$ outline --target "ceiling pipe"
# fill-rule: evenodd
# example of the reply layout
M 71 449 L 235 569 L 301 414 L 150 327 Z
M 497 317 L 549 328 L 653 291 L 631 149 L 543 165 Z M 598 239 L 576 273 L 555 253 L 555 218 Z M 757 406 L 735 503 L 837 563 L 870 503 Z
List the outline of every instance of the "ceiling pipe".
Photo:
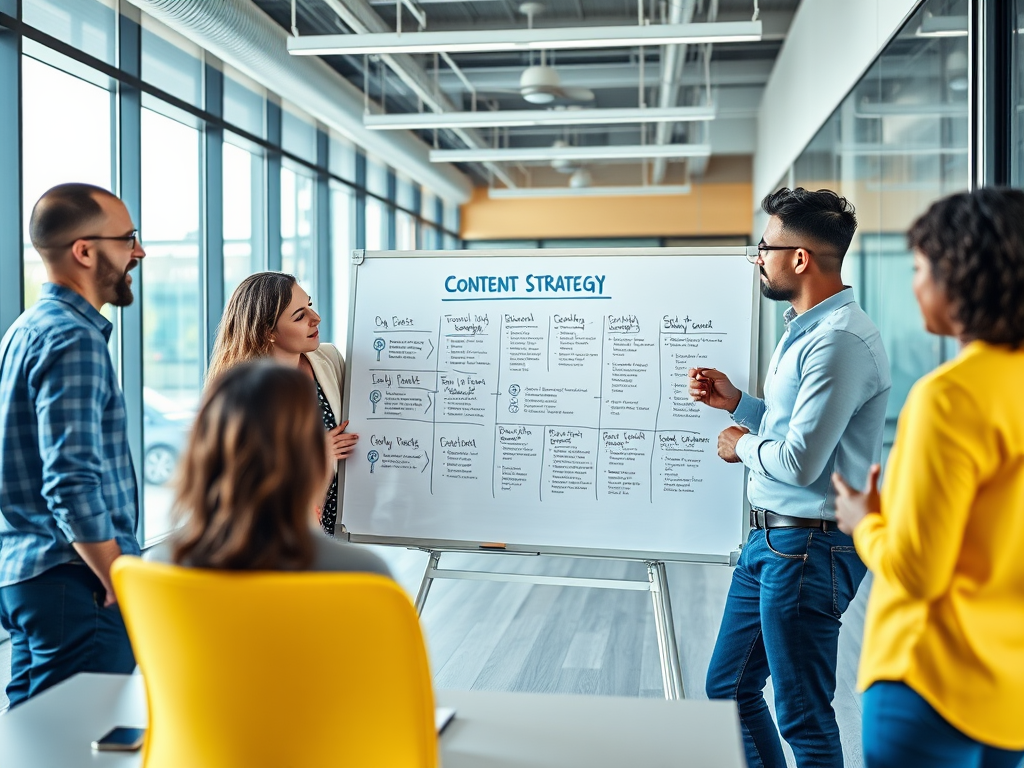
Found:
M 383 158 L 444 199 L 459 204 L 468 201 L 472 188 L 470 180 L 454 166 L 439 166 L 429 161 L 429 147 L 412 133 L 393 133 L 386 137 L 363 126 L 363 94 L 325 62 L 317 58 L 296 59 L 287 53 L 287 32 L 249 0 L 221 0 L 215 3 L 207 0 L 130 0 L 133 4 L 277 94 L 283 95 L 324 123 L 336 129 L 370 152 Z
M 641 159 L 660 157 L 682 158 L 709 156 L 712 148 L 707 144 L 667 144 L 662 146 L 648 145 L 612 145 L 523 147 L 486 149 L 432 150 L 430 156 L 435 162 L 457 162 L 489 161 L 525 162 L 536 161 L 547 163 L 556 160 L 578 161 L 583 160 L 604 160 Z
M 557 68 L 562 87 L 584 87 L 596 91 L 606 89 L 636 89 L 638 81 L 637 65 L 594 63 L 582 65 L 559 63 Z M 768 81 L 772 66 L 772 58 L 760 58 L 743 61 L 725 60 L 713 61 L 711 68 L 712 84 L 716 87 L 763 87 Z M 466 74 L 477 90 L 483 92 L 497 90 L 518 90 L 522 65 L 513 67 L 475 67 Z M 443 69 L 439 75 L 440 88 L 445 92 L 458 93 L 464 86 L 455 74 Z M 705 75 L 694 68 L 685 70 L 678 81 L 680 87 L 704 85 Z M 645 86 L 656 87 L 661 81 L 660 67 L 645 67 Z
M 461 111 L 436 86 L 434 81 L 410 54 L 381 54 L 381 59 L 431 111 L 437 113 Z M 325 0 L 326 4 L 357 34 L 372 34 L 392 32 L 366 0 Z M 452 129 L 453 133 L 469 148 L 481 148 L 489 145 L 478 132 L 472 129 Z M 518 186 L 501 167 L 493 164 L 484 164 L 487 169 L 509 187 Z
M 683 64 L 686 58 L 687 44 L 676 44 L 663 47 L 662 65 L 658 107 L 665 109 L 675 107 L 677 103 Z M 669 24 L 691 23 L 694 14 L 695 0 L 669 0 L 670 5 L 669 16 Z M 667 158 L 658 158 L 653 163 L 651 180 L 652 184 L 661 184 L 664 180 L 667 168 Z M 657 124 L 655 131 L 655 144 L 666 145 L 671 137 L 674 124 L 670 123 Z

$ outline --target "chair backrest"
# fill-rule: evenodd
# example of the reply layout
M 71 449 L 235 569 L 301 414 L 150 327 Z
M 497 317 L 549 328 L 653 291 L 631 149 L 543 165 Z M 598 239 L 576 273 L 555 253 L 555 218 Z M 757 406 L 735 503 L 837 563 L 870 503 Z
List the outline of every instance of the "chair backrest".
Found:
M 144 768 L 257 768 L 261 766 L 308 768 L 366 768 L 371 766 L 434 768 L 438 762 L 431 674 L 417 614 L 405 593 L 393 581 L 377 575 L 350 573 L 229 572 L 186 568 L 121 556 L 112 567 L 113 583 L 147 689 L 149 724 L 143 759 Z

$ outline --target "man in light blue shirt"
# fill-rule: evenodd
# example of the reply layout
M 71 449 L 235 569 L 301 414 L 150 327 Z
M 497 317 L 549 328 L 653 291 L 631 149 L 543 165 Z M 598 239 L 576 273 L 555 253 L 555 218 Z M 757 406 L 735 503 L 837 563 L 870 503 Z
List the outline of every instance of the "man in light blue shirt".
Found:
M 829 190 L 813 191 L 781 189 L 761 202 L 770 219 L 753 262 L 760 268 L 762 293 L 767 299 L 792 303 L 785 315 L 786 328 L 767 370 L 763 401 L 735 388 L 724 373 L 708 368 L 690 369 L 690 393 L 693 399 L 730 412 L 737 424 L 718 435 L 718 454 L 723 460 L 747 466 L 751 532 L 735 570 L 720 631 L 707 676 L 708 697 L 737 700 L 749 766 L 785 767 L 779 734 L 792 746 L 799 768 L 844 765 L 839 733 L 831 703 L 834 694 L 840 619 L 866 573 L 850 538 L 837 529 L 834 519 L 833 471 L 852 478 L 854 487 L 864 486 L 870 465 L 879 461 L 887 400 L 891 384 L 888 362 L 876 327 L 855 302 L 852 289 L 842 284 L 841 264 L 857 226 L 852 205 Z M 777 729 L 762 693 L 769 673 L 772 677 L 779 723 Z

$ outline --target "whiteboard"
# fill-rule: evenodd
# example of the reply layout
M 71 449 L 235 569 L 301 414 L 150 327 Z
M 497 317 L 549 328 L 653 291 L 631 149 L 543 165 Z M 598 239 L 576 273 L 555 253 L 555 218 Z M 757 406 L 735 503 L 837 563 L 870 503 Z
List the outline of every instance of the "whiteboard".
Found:
M 347 460 L 342 476 L 342 524 L 353 540 L 469 549 L 500 542 L 507 550 L 726 562 L 746 531 L 743 467 L 717 458 L 717 434 L 732 423 L 728 415 L 689 400 L 688 369 L 693 366 L 719 367 L 739 386 L 750 386 L 754 359 L 757 279 L 741 248 L 417 252 L 354 252 L 344 408 L 350 431 L 360 435 L 356 454 Z

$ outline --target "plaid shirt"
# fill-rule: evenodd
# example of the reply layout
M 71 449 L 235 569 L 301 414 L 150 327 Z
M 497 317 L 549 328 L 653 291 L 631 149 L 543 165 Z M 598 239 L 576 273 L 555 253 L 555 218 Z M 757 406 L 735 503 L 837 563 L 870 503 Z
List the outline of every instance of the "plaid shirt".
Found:
M 139 546 L 135 534 L 138 512 L 136 476 L 128 446 L 124 400 L 107 347 L 112 325 L 77 292 L 50 283 L 44 284 L 39 302 L 17 318 L 0 343 L 0 587 L 24 581 L 58 565 L 81 560 L 70 542 L 88 543 L 116 539 L 123 553 L 139 554 Z

